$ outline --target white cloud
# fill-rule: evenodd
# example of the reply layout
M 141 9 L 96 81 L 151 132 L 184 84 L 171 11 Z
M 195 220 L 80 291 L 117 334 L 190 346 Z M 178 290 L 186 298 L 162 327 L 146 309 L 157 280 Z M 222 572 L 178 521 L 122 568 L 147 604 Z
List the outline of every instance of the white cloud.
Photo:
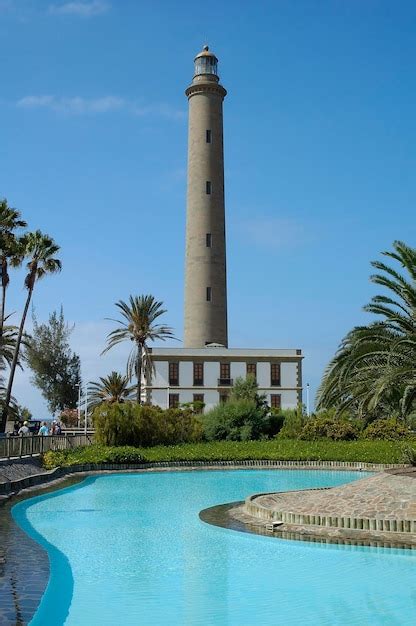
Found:
M 126 102 L 121 98 L 112 96 L 108 96 L 92 99 L 87 99 L 79 96 L 66 98 L 67 97 L 58 97 L 50 95 L 42 95 L 40 96 L 26 96 L 22 98 L 16 103 L 19 108 L 24 108 L 28 109 L 41 108 L 48 109 L 56 112 L 73 115 L 79 115 L 95 113 L 106 113 L 122 109 L 126 107 Z
M 74 1 L 61 4 L 54 4 L 49 6 L 49 13 L 57 15 L 72 15 L 82 17 L 91 17 L 105 13 L 109 11 L 111 7 L 110 3 L 105 0 L 93 0 L 91 1 Z
M 116 96 L 109 95 L 97 98 L 85 98 L 81 96 L 65 97 L 60 97 L 53 95 L 30 95 L 22 98 L 16 102 L 16 107 L 27 109 L 46 109 L 58 113 L 69 115 L 99 114 L 120 111 L 124 111 L 130 114 L 138 116 L 155 116 L 175 120 L 183 119 L 186 115 L 185 111 L 174 109 L 166 104 L 160 104 L 140 105 L 139 103 Z
M 184 110 L 173 109 L 173 108 L 166 104 L 155 104 L 146 106 L 142 106 L 135 103 L 129 103 L 130 112 L 138 116 L 154 115 L 167 118 L 176 120 L 183 119 L 186 115 L 186 111 Z
M 246 220 L 239 223 L 238 228 L 245 238 L 249 239 L 252 243 L 260 245 L 264 248 L 283 249 L 298 247 L 306 243 L 310 240 L 310 236 L 307 231 L 305 225 L 295 220 L 284 218 L 265 217 L 261 218 Z

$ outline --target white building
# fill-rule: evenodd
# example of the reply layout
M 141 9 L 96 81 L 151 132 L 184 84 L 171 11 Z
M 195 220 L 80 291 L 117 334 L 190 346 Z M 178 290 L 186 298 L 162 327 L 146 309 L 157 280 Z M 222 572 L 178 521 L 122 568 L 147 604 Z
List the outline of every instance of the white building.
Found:
M 259 393 L 265 393 L 270 407 L 295 408 L 302 400 L 302 355 L 300 349 L 227 349 L 223 347 L 208 346 L 202 349 L 180 348 L 152 348 L 152 359 L 155 370 L 152 379 L 152 383 L 145 388 L 148 401 L 163 408 L 172 407 L 191 402 L 203 402 L 207 411 L 222 401 L 226 401 L 236 378 L 240 377 L 245 378 L 248 374 L 255 375 L 259 388 Z

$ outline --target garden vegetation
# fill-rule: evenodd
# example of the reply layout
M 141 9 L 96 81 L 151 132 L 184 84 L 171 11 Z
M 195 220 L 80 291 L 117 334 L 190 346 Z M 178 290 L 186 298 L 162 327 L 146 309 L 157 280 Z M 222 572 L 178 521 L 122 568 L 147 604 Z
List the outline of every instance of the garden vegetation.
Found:
M 139 447 L 109 447 L 96 444 L 91 446 L 60 451 L 47 451 L 43 457 L 43 464 L 48 469 L 84 464 L 113 463 L 131 463 L 193 461 L 234 461 L 257 460 L 302 461 L 338 461 L 376 463 L 385 464 L 410 462 L 410 454 L 416 450 L 406 441 L 363 440 L 349 441 L 333 441 L 325 439 L 313 441 L 287 440 L 276 438 L 268 441 L 221 441 L 181 444 L 169 446 Z
M 396 417 L 413 422 L 416 410 L 416 250 L 397 240 L 393 245 L 393 251 L 387 251 L 382 254 L 394 262 L 395 267 L 380 261 L 373 261 L 372 265 L 378 272 L 369 277 L 372 282 L 383 289 L 384 293 L 374 296 L 364 310 L 379 318 L 365 326 L 358 326 L 352 329 L 342 341 L 337 353 L 328 366 L 318 393 L 318 409 L 336 407 L 338 414 L 347 411 L 352 415 L 367 422 L 381 418 Z

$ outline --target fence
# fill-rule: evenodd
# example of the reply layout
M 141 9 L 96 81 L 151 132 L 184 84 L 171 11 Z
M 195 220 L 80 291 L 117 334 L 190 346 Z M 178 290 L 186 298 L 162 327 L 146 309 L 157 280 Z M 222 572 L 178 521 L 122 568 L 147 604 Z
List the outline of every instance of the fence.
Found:
M 38 455 L 49 450 L 62 450 L 82 446 L 91 445 L 93 442 L 93 434 L 66 434 L 41 436 L 39 435 L 21 436 L 11 436 L 0 438 L 0 459 L 21 458 L 21 457 Z

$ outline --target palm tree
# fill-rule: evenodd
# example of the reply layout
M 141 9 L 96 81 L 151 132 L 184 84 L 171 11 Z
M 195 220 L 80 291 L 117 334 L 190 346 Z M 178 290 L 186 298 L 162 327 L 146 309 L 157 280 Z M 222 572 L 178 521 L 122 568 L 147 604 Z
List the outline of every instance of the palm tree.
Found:
M 172 328 L 164 325 L 155 324 L 156 320 L 167 311 L 162 308 L 163 303 L 156 301 L 152 295 L 129 296 L 129 303 L 122 301 L 117 302 L 116 306 L 121 313 L 123 320 L 114 320 L 120 327 L 109 333 L 107 337 L 107 346 L 102 355 L 116 345 L 125 341 L 130 341 L 134 343 L 127 362 L 127 374 L 129 381 L 135 373 L 137 379 L 136 396 L 137 403 L 141 403 L 141 383 L 143 370 L 147 376 L 151 370 L 151 356 L 147 345 L 149 341 L 164 340 L 174 337 Z
M 106 377 L 100 377 L 99 382 L 90 382 L 88 390 L 89 408 L 94 408 L 103 402 L 111 404 L 114 403 L 121 403 L 132 398 L 134 387 L 129 386 L 129 380 L 126 375 L 122 375 L 115 371 L 113 371 Z
M 359 416 L 396 413 L 404 417 L 412 411 L 416 397 L 416 250 L 399 241 L 393 243 L 394 251 L 382 253 L 397 262 L 406 270 L 408 276 L 402 275 L 399 271 L 380 261 L 373 261 L 371 265 L 381 272 L 370 276 L 371 281 L 387 290 L 386 294 L 374 296 L 364 310 L 383 318 L 368 325 L 354 328 L 344 339 L 325 372 L 318 394 L 318 408 L 337 406 L 339 410 L 353 409 Z
M 14 351 L 16 344 L 17 335 L 18 329 L 14 326 L 5 325 L 3 329 L 3 333 L 0 339 L 0 362 L 2 366 L 8 365 L 10 366 L 13 360 Z M 26 343 L 27 336 L 23 335 L 22 343 Z
M 19 353 L 23 335 L 24 327 L 29 307 L 36 282 L 49 274 L 55 273 L 61 271 L 61 261 L 54 256 L 60 249 L 53 239 L 39 230 L 34 232 L 25 234 L 21 239 L 21 244 L 24 251 L 24 256 L 29 258 L 27 265 L 28 272 L 25 278 L 24 284 L 27 290 L 27 297 L 19 328 L 11 366 L 5 401 L 5 405 L 3 409 L 0 430 L 4 431 L 6 424 L 15 372 L 18 363 Z
M 2 294 L 0 318 L 0 340 L 3 333 L 3 328 L 5 320 L 5 314 L 6 292 L 9 281 L 8 267 L 9 263 L 13 267 L 18 267 L 21 265 L 23 258 L 21 247 L 13 232 L 19 228 L 23 228 L 27 226 L 26 222 L 20 218 L 20 212 L 13 208 L 9 207 L 6 198 L 0 201 L 0 260 L 1 282 Z

